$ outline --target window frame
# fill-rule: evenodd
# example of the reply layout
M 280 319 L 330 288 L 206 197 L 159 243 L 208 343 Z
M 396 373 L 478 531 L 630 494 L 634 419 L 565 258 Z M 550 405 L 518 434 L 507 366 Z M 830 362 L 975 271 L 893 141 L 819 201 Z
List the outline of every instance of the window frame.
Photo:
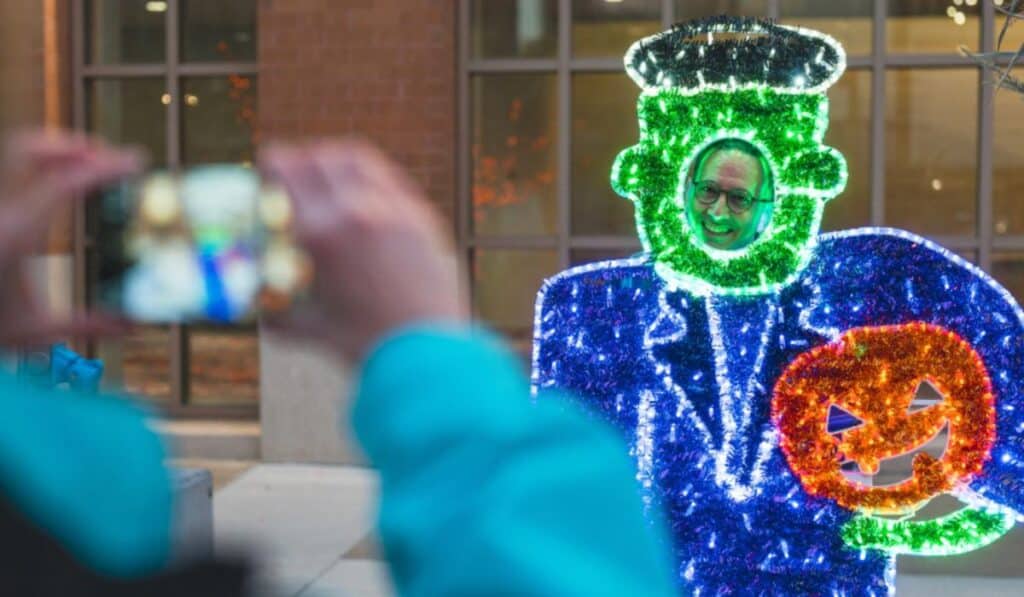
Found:
M 76 130 L 87 131 L 86 101 L 86 85 L 92 79 L 125 79 L 163 77 L 171 101 L 167 106 L 166 141 L 167 168 L 172 171 L 180 170 L 182 145 L 181 82 L 183 77 L 198 76 L 258 75 L 258 62 L 250 61 L 228 62 L 182 62 L 180 58 L 180 30 L 181 0 L 166 0 L 167 7 L 164 12 L 165 60 L 161 63 L 87 64 L 85 0 L 70 0 L 71 37 L 72 123 Z M 259 403 L 232 405 L 188 403 L 189 365 L 190 361 L 188 331 L 186 326 L 172 324 L 169 328 L 169 345 L 170 395 L 168 400 L 153 401 L 165 415 L 184 418 L 255 419 L 259 414 Z M 74 265 L 73 304 L 80 307 L 90 304 L 87 256 L 95 241 L 88 237 L 86 207 L 79 201 L 74 210 Z M 96 346 L 91 344 L 85 348 L 88 353 L 95 354 Z
M 470 260 L 476 249 L 555 250 L 560 271 L 570 267 L 572 250 L 636 251 L 641 249 L 639 239 L 634 236 L 573 234 L 571 226 L 572 208 L 571 168 L 572 148 L 572 79 L 575 74 L 622 73 L 621 57 L 595 58 L 576 58 L 572 57 L 572 0 L 557 0 L 557 50 L 554 58 L 472 58 L 471 0 L 459 0 L 457 23 L 457 199 L 456 232 L 459 254 Z M 549 236 L 521 236 L 479 237 L 471 229 L 472 208 L 471 183 L 473 171 L 471 151 L 472 78 L 481 75 L 513 73 L 554 74 L 557 80 L 556 203 L 558 222 L 556 234 Z M 981 71 L 979 66 L 966 57 L 955 54 L 913 54 L 888 52 L 886 34 L 889 0 L 873 0 L 871 55 L 849 56 L 848 69 L 870 71 L 872 85 L 870 103 L 870 226 L 885 226 L 886 75 L 889 70 L 966 68 Z M 994 87 L 988 84 L 978 84 L 977 128 L 976 227 L 974 235 L 940 235 L 929 237 L 952 251 L 976 254 L 975 263 L 988 273 L 992 271 L 994 252 L 1024 250 L 1024 235 L 995 235 L 993 231 L 993 197 Z M 992 53 L 996 34 L 996 12 L 992 0 L 983 0 L 980 4 L 980 29 L 977 50 Z M 664 30 L 675 21 L 675 1 L 661 0 L 661 21 Z M 777 19 L 780 15 L 780 0 L 768 0 L 766 17 Z M 1007 65 L 1013 52 L 1000 56 L 999 64 Z M 986 81 L 987 74 L 981 72 L 979 82 Z

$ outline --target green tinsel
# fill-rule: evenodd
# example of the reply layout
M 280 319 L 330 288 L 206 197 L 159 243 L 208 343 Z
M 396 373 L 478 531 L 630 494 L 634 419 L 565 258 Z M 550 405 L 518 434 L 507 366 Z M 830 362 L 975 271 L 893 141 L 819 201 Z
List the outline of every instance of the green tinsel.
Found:
M 977 508 L 965 508 L 944 517 L 927 521 L 893 521 L 870 516 L 856 516 L 842 527 L 841 536 L 849 547 L 857 549 L 880 549 L 895 553 L 914 555 L 953 555 L 968 552 L 990 544 L 1008 532 L 1014 524 L 1013 518 L 1005 514 Z
M 788 283 L 807 262 L 819 227 L 823 203 L 837 195 L 845 186 L 847 175 L 845 160 L 838 151 L 822 144 L 828 121 L 828 101 L 826 95 L 781 93 L 765 88 L 727 91 L 709 90 L 687 96 L 672 88 L 645 92 L 639 100 L 640 142 L 617 156 L 611 183 L 618 193 L 635 201 L 640 238 L 654 257 L 660 273 L 690 289 L 746 294 L 768 292 Z M 769 226 L 754 243 L 738 251 L 720 251 L 706 247 L 688 225 L 684 214 L 682 181 L 699 151 L 709 144 L 726 137 L 745 139 L 760 149 L 771 166 L 776 182 L 774 212 Z

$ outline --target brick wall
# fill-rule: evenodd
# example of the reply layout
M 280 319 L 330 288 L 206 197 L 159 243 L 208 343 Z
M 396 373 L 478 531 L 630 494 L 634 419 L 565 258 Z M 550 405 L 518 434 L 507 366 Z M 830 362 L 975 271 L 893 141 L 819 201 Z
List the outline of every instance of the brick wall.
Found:
M 298 139 L 325 135 L 360 134 L 376 142 L 414 174 L 438 206 L 451 218 L 455 189 L 455 2 L 444 0 L 261 0 L 259 18 L 259 104 L 261 138 Z
M 69 120 L 70 104 L 68 70 L 69 64 L 69 35 L 66 6 L 61 0 L 9 1 L 0 0 L 0 137 L 10 131 L 46 125 L 66 126 Z M 72 246 L 71 209 L 56 215 L 45 245 L 38 248 L 48 253 L 69 253 Z
M 44 70 L 43 13 L 39 2 L 5 2 L 0 2 L 0 94 L 0 133 L 9 129 L 42 124 L 44 116 Z

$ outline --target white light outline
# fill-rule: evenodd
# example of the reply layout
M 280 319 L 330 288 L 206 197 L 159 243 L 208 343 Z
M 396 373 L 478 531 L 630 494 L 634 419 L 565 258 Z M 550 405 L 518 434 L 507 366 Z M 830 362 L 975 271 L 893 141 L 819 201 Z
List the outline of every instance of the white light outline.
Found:
M 771 455 L 772 442 L 778 441 L 774 428 L 767 429 L 762 435 L 755 460 L 750 472 L 750 485 L 742 483 L 742 471 L 738 474 L 729 469 L 729 460 L 733 453 L 738 451 L 741 455 L 746 455 L 746 438 L 743 432 L 749 427 L 752 411 L 750 400 L 745 400 L 750 394 L 751 389 L 762 368 L 767 345 L 778 316 L 779 308 L 775 301 L 769 304 L 769 314 L 761 336 L 755 364 L 745 385 L 743 395 L 736 395 L 728 369 L 728 357 L 723 338 L 720 319 L 713 305 L 713 296 L 704 299 L 714 357 L 714 367 L 719 396 L 719 408 L 722 419 L 723 440 L 720 447 L 708 446 L 715 460 L 715 479 L 719 485 L 727 488 L 728 495 L 736 502 L 743 502 L 756 495 L 764 479 L 764 467 Z M 742 423 L 738 424 L 734 417 L 733 406 L 736 399 L 744 400 L 741 412 Z M 649 353 L 648 358 L 654 360 L 653 354 Z M 740 440 L 736 444 L 737 434 Z
M 653 392 L 648 389 L 641 391 L 637 411 L 638 422 L 636 428 L 633 450 L 637 461 L 637 469 L 636 478 L 643 488 L 642 499 L 646 508 L 650 507 L 652 498 L 654 453 L 654 434 L 657 411 L 655 407 L 656 398 Z
M 775 26 L 801 35 L 819 40 L 832 47 L 836 53 L 837 62 L 833 65 L 834 71 L 824 80 L 815 86 L 790 86 L 772 88 L 781 93 L 790 94 L 804 94 L 821 93 L 835 83 L 846 70 L 847 56 L 844 47 L 833 37 L 819 31 L 796 26 L 777 24 Z M 648 85 L 643 74 L 632 67 L 635 55 L 642 51 L 647 51 L 647 46 L 658 41 L 665 36 L 673 34 L 674 30 L 667 30 L 643 38 L 631 44 L 623 59 L 625 69 L 629 77 L 645 92 L 655 90 L 664 89 L 667 85 L 655 86 Z M 683 95 L 693 95 L 709 90 L 732 92 L 740 90 L 765 88 L 770 86 L 761 82 L 749 82 L 735 85 L 725 84 L 705 83 L 693 88 L 677 88 Z M 729 24 L 722 24 L 711 27 L 708 31 L 749 33 L 771 35 L 771 31 L 765 28 L 759 22 L 751 22 L 755 29 L 735 31 Z M 698 45 L 698 51 L 702 50 L 707 44 Z M 647 61 L 640 61 L 641 66 L 646 67 Z

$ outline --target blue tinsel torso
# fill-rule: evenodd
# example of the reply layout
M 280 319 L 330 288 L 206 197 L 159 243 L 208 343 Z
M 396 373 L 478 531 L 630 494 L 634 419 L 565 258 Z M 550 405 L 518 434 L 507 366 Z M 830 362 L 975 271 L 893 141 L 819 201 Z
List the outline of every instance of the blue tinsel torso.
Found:
M 982 272 L 930 242 L 900 230 L 866 229 L 823 235 L 807 268 L 795 282 L 775 294 L 745 297 L 722 295 L 702 297 L 667 288 L 644 257 L 583 266 L 549 279 L 538 300 L 533 382 L 539 390 L 552 387 L 570 390 L 622 432 L 637 462 L 637 477 L 651 506 L 662 509 L 671 527 L 681 586 L 704 595 L 818 594 L 883 595 L 891 590 L 892 558 L 884 552 L 845 547 L 838 530 L 853 514 L 828 500 L 807 495 L 785 462 L 770 415 L 771 391 L 778 376 L 798 354 L 832 340 L 848 328 L 924 321 L 958 332 L 981 355 L 992 378 L 997 400 L 997 441 L 985 470 L 970 486 L 981 495 L 1018 510 L 1024 504 L 1018 460 L 1023 419 L 1015 409 L 1024 362 L 1021 333 L 1024 317 L 1008 294 Z

